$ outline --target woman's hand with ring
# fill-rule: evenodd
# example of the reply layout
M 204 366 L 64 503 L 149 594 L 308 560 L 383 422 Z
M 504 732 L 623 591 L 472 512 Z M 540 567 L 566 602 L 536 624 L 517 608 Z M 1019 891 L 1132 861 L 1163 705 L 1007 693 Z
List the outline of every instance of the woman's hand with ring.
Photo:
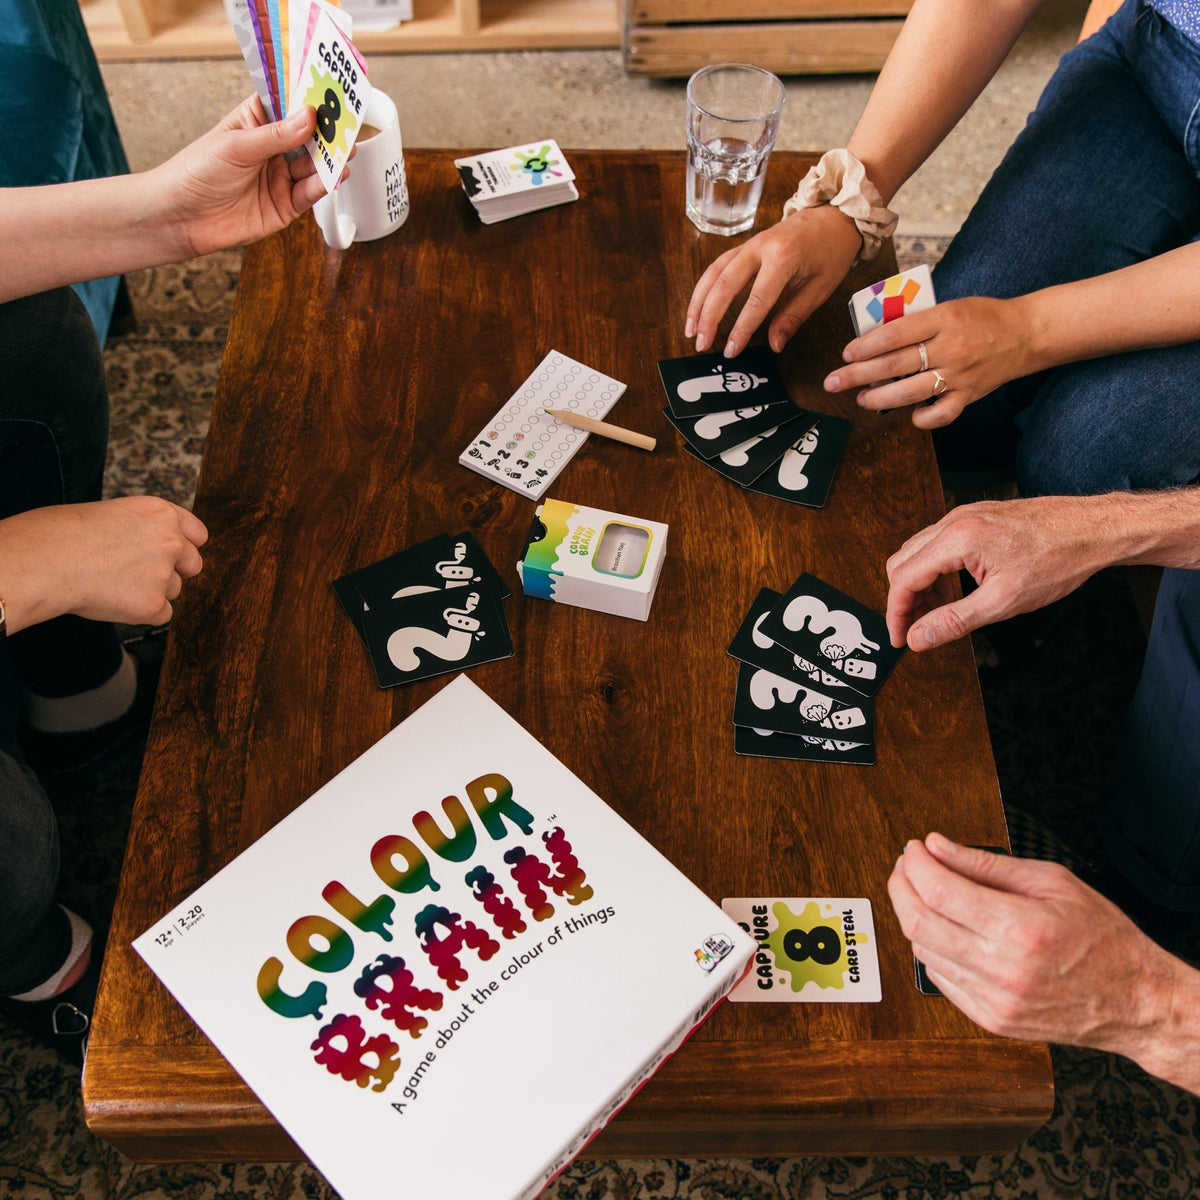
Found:
M 944 302 L 880 326 L 849 343 L 842 354 L 846 365 L 830 373 L 824 385 L 828 392 L 841 392 L 858 389 L 857 402 L 864 408 L 879 410 L 918 405 L 911 418 L 917 427 L 931 429 L 949 424 L 969 405 L 1005 383 L 1031 372 L 1031 346 L 1023 298 L 1008 300 L 976 297 Z

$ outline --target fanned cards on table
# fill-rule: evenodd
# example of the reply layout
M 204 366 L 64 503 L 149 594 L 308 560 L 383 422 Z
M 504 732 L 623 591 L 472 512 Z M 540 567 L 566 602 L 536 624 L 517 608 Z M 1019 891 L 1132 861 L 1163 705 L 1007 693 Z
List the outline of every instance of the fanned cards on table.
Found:
M 543 410 L 552 408 L 599 419 L 605 416 L 625 391 L 627 386 L 559 352 L 551 350 L 457 459 L 462 465 L 527 497 L 538 498 L 553 482 L 589 436 L 587 432 L 560 422 Z
M 332 582 L 334 591 L 369 652 L 380 687 L 390 687 L 514 655 L 513 644 L 502 602 L 512 593 L 470 533 L 441 534 Z
M 754 952 L 753 940 L 540 743 L 470 681 L 459 676 L 135 940 L 135 949 L 344 1200 L 522 1200 L 536 1196 L 741 978 Z
M 338 184 L 362 124 L 362 116 L 371 92 L 365 61 L 351 40 L 352 20 L 334 0 L 227 0 L 227 9 L 254 87 L 270 120 L 278 120 L 306 104 L 316 110 L 316 129 L 305 146 L 328 193 Z
M 552 138 L 454 160 L 463 187 L 482 223 L 489 224 L 578 199 L 573 172 L 557 143 Z
M 850 420 L 798 408 L 787 394 L 773 354 L 765 347 L 751 347 L 732 360 L 718 354 L 706 354 L 659 361 L 658 367 L 669 402 L 664 414 L 684 438 L 688 452 L 743 488 L 807 506 L 820 507 L 825 503 L 851 427 Z
M 905 650 L 891 645 L 884 617 L 807 572 L 783 594 L 764 588 L 759 593 L 727 650 L 739 663 L 734 707 L 735 749 L 738 754 L 867 765 L 875 762 L 873 698 Z

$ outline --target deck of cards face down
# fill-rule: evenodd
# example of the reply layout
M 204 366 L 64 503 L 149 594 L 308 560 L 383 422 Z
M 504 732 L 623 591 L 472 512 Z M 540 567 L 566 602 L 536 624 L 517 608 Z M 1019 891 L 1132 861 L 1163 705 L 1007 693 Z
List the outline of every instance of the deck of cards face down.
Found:
M 762 588 L 727 651 L 739 661 L 734 716 L 736 752 L 744 755 L 867 765 L 875 763 L 873 697 L 905 650 L 891 646 L 884 617 L 812 575 L 804 574 L 783 594 Z
M 733 360 L 712 353 L 659 361 L 659 371 L 669 402 L 664 414 L 684 438 L 688 452 L 743 488 L 811 507 L 824 506 L 852 423 L 847 419 L 801 409 L 788 397 L 773 354 L 765 347 L 750 347 Z
M 333 582 L 334 591 L 368 650 L 381 687 L 389 687 L 511 656 L 514 650 L 502 602 L 512 593 L 469 532 L 456 535 L 441 534 Z

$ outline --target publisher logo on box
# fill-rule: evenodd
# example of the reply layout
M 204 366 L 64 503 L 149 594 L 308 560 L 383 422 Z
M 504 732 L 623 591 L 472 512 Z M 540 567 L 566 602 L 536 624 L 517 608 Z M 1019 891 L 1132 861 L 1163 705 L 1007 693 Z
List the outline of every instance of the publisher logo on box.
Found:
M 729 954 L 733 947 L 733 941 L 722 934 L 714 934 L 705 939 L 701 947 L 694 951 L 697 963 L 706 973 L 711 972 L 716 965 Z

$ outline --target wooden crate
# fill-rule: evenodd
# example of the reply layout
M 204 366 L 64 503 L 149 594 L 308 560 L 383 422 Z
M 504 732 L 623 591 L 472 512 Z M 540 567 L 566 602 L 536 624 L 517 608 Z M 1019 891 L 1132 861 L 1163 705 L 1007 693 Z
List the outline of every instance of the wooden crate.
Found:
M 362 32 L 354 41 L 364 54 L 472 50 L 614 47 L 620 44 L 620 0 L 414 0 L 414 19 L 386 32 Z M 96 57 L 103 60 L 240 56 L 237 43 L 220 0 L 79 0 Z
M 659 76 L 684 76 L 709 63 L 728 61 L 752 62 L 780 74 L 878 72 L 895 40 L 912 0 L 627 0 L 623 38 L 626 69 L 632 73 Z

